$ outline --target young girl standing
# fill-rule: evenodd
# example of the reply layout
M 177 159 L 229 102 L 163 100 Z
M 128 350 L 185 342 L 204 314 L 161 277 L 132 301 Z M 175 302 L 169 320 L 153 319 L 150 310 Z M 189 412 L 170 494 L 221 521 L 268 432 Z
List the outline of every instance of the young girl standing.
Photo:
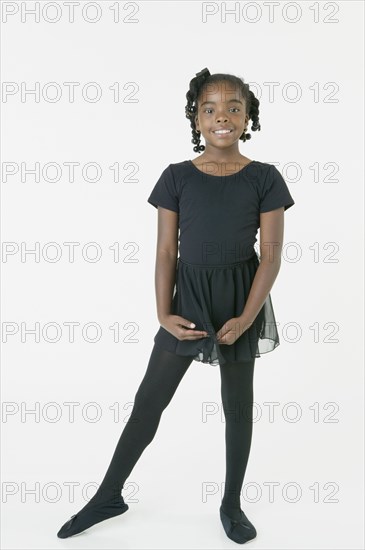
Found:
M 230 539 L 241 544 L 256 537 L 256 529 L 240 507 L 240 495 L 250 451 L 252 436 L 253 382 L 255 358 L 274 349 L 280 344 L 271 299 L 269 294 L 280 269 L 284 227 L 284 211 L 295 204 L 284 179 L 274 165 L 249 159 L 239 153 L 239 142 L 252 137 L 246 133 L 249 120 L 253 131 L 260 130 L 258 100 L 243 80 L 230 74 L 212 74 L 205 67 L 190 82 L 185 113 L 190 122 L 195 152 L 204 152 L 200 157 L 168 165 L 162 173 L 147 201 L 158 209 L 158 227 L 155 276 L 157 315 L 160 324 L 145 374 L 136 393 L 132 413 L 121 435 L 109 466 L 97 492 L 87 504 L 61 527 L 57 537 L 66 538 L 81 532 L 99 522 L 124 513 L 129 508 L 120 494 L 125 482 L 144 450 L 153 440 L 163 412 L 170 402 L 182 378 L 193 361 L 220 366 L 222 404 L 225 416 L 226 469 L 224 494 L 219 511 L 223 528 Z M 256 254 L 254 247 L 258 228 L 260 228 L 260 256 Z M 205 138 L 205 146 L 200 144 L 201 136 Z

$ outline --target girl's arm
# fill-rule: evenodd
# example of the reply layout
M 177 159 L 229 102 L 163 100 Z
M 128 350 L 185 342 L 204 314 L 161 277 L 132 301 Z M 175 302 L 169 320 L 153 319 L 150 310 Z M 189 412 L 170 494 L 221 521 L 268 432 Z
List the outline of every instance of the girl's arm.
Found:
M 284 230 L 284 207 L 283 207 L 264 213 L 260 213 L 260 264 L 255 275 L 246 304 L 240 317 L 244 330 L 250 327 L 254 321 L 262 307 L 272 287 L 280 269 Z
M 176 275 L 176 266 L 178 250 L 178 213 L 158 206 L 158 228 L 155 269 L 155 285 L 157 312 L 157 316 L 160 324 L 163 324 L 165 317 L 171 314 L 171 308 Z

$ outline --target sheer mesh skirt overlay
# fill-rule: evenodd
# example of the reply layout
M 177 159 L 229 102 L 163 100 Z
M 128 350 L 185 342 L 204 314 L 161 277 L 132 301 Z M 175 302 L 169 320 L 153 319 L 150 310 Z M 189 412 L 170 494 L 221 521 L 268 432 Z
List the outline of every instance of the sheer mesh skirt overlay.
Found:
M 187 262 L 180 257 L 177 259 L 176 274 L 176 281 L 171 312 L 176 315 L 180 315 L 196 324 L 195 330 L 204 330 L 208 332 L 209 337 L 193 340 L 179 340 L 161 326 L 154 338 L 155 344 L 178 355 L 191 356 L 194 360 L 215 366 L 227 362 L 247 361 L 273 350 L 280 344 L 270 293 L 254 322 L 232 345 L 217 343 L 216 333 L 229 319 L 240 316 L 244 308 L 256 272 L 260 262 L 255 251 L 247 260 L 223 265 L 200 265 Z

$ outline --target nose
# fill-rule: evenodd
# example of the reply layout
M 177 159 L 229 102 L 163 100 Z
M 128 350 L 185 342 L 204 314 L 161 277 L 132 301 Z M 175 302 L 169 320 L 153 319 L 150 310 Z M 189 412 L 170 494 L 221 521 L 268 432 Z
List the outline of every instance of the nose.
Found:
M 220 115 L 219 112 L 217 113 L 216 122 L 221 122 L 219 123 L 226 122 L 228 119 L 228 117 L 226 113 L 221 113 Z

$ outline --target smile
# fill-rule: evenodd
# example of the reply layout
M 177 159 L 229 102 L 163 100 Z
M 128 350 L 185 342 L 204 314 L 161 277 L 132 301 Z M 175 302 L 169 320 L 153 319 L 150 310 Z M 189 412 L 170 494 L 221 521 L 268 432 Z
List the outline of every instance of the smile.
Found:
M 228 134 L 234 131 L 232 130 L 217 130 L 212 132 L 215 134 Z

